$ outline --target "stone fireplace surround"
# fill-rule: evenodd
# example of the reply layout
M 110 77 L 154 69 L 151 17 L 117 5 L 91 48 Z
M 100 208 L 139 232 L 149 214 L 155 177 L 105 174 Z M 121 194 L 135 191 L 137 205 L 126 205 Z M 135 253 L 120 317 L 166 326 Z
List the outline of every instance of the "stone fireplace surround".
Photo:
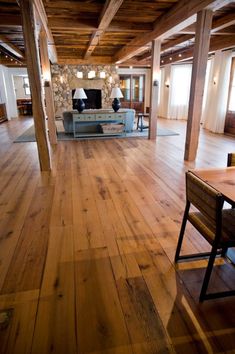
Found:
M 92 89 L 100 89 L 102 92 L 102 109 L 111 108 L 112 100 L 110 96 L 112 88 L 119 83 L 119 77 L 115 66 L 103 65 L 56 65 L 51 66 L 52 72 L 52 83 L 54 95 L 55 105 L 55 111 L 56 117 L 62 117 L 62 113 L 65 111 L 72 111 L 72 90 L 77 88 Z M 88 79 L 88 72 L 92 70 L 96 72 L 96 77 L 92 79 Z M 77 71 L 83 72 L 83 79 L 77 78 Z M 99 73 L 103 71 L 106 75 L 105 79 L 99 78 Z

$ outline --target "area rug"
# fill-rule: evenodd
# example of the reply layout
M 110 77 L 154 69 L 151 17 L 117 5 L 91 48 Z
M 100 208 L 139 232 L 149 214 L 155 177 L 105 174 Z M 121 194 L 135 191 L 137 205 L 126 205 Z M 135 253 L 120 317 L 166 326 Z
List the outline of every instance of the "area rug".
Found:
M 33 125 L 29 128 L 22 134 L 14 140 L 15 143 L 26 142 L 36 142 L 35 135 L 34 125 Z M 63 141 L 73 140 L 92 139 L 97 139 L 97 137 L 87 137 L 75 138 L 74 139 L 73 134 L 69 134 L 62 131 L 61 127 L 57 125 L 57 136 L 58 140 Z M 115 136 L 115 138 L 121 138 L 142 137 L 147 137 L 148 135 L 148 129 L 144 129 L 142 132 L 138 130 L 134 130 L 134 131 L 125 135 L 119 136 Z M 171 130 L 159 127 L 157 129 L 157 136 L 172 136 L 179 135 L 179 134 Z M 101 137 L 107 139 L 114 138 L 114 136 L 103 136 L 105 137 Z

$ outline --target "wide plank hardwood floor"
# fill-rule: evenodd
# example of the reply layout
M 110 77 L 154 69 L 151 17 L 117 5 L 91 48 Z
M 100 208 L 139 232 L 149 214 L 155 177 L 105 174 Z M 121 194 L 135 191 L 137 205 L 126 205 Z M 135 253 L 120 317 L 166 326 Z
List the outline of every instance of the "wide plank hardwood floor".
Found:
M 199 304 L 198 297 L 207 261 L 188 262 L 175 266 L 173 260 L 185 202 L 184 172 L 189 168 L 226 166 L 227 153 L 235 150 L 234 138 L 211 134 L 202 130 L 196 163 L 184 163 L 185 122 L 159 120 L 159 126 L 177 131 L 181 135 L 160 137 L 155 142 L 142 138 L 74 141 L 59 142 L 57 147 L 51 149 L 53 167 L 51 173 L 40 173 L 37 152 L 36 143 L 13 143 L 14 139 L 32 124 L 32 118 L 20 118 L 0 125 L 0 330 L 0 353 L 17 354 L 27 353 L 98 354 L 213 353 L 235 353 L 235 298 L 213 300 Z M 235 268 L 218 260 L 212 279 L 211 289 L 228 288 L 235 286 Z M 194 252 L 207 249 L 207 245 L 195 230 L 189 226 L 182 252 Z

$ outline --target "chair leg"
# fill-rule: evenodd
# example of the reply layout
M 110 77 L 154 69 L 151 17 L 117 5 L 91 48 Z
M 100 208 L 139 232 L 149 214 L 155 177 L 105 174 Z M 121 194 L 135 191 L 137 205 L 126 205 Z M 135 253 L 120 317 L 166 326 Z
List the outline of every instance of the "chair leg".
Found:
M 178 261 L 181 248 L 184 234 L 187 221 L 188 214 L 190 206 L 190 202 L 188 201 L 187 201 L 183 218 L 180 232 L 177 246 L 175 256 L 175 262 L 177 262 Z
M 225 257 L 227 253 L 228 247 L 224 247 L 223 249 L 222 247 L 221 256 L 221 257 Z
M 212 272 L 213 266 L 217 253 L 217 247 L 213 246 L 212 249 L 210 257 L 208 263 L 202 286 L 200 295 L 199 300 L 201 303 L 205 298 L 205 297 L 207 290 L 210 278 Z

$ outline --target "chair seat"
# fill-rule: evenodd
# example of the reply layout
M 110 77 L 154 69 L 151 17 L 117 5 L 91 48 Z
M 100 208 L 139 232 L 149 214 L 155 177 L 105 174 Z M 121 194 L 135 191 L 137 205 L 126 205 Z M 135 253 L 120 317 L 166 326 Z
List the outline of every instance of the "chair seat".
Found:
M 221 246 L 222 247 L 225 242 L 227 247 L 230 247 L 235 246 L 235 209 L 224 209 L 222 212 L 222 235 L 221 240 L 219 246 Z M 188 220 L 192 223 L 201 234 L 206 238 L 208 242 L 212 245 L 214 239 L 215 233 L 215 228 L 203 214 L 199 212 L 191 212 L 188 216 Z

